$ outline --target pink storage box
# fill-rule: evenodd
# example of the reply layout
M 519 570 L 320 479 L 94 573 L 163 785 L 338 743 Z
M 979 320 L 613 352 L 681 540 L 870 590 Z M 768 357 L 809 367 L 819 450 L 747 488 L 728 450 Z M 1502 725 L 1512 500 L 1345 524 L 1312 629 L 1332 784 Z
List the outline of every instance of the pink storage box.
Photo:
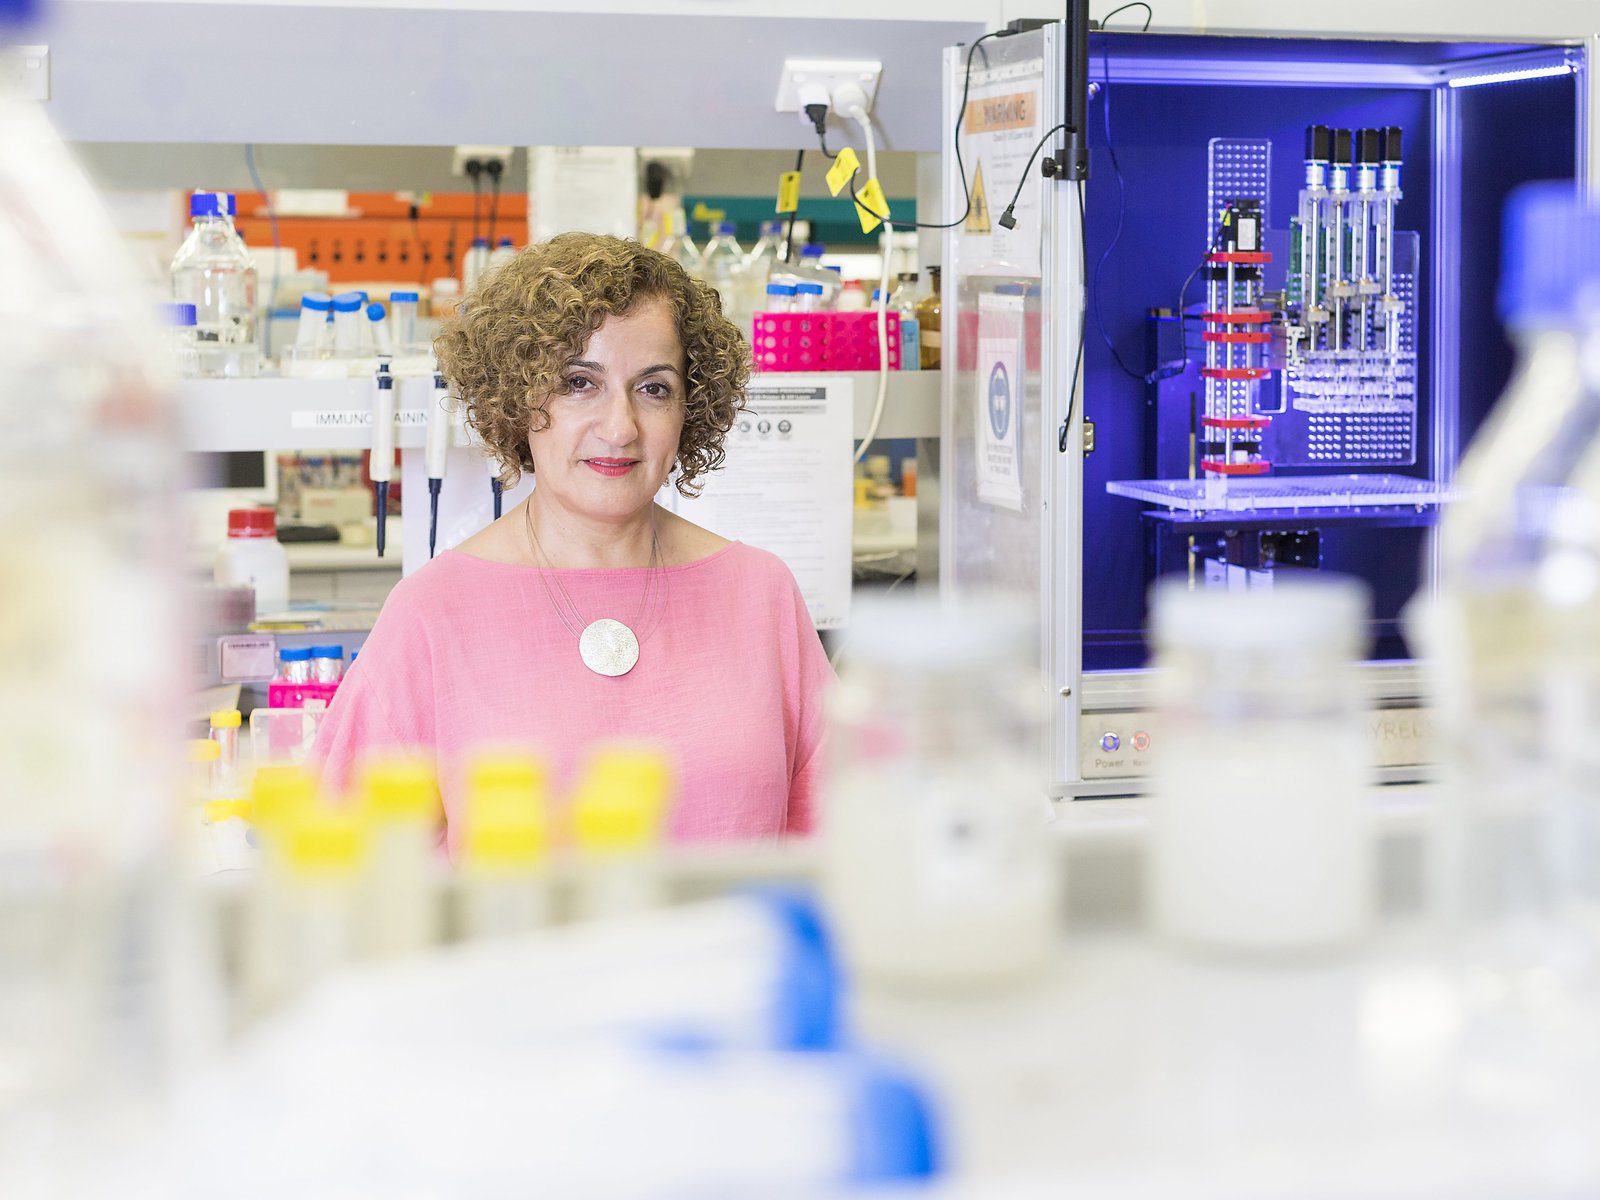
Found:
M 879 370 L 876 310 L 859 312 L 755 313 L 752 328 L 752 357 L 755 370 L 778 372 Z M 890 370 L 900 370 L 899 313 L 889 312 L 886 323 Z
M 269 708 L 304 708 L 307 700 L 320 700 L 330 705 L 339 685 L 335 683 L 322 683 L 316 682 L 300 684 L 275 681 L 268 686 Z

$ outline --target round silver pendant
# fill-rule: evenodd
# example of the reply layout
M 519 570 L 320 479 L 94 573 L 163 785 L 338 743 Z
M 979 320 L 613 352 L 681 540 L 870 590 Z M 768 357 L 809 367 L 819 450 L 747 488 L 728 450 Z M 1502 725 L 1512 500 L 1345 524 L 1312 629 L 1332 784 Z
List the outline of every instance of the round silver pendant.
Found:
M 579 647 L 582 660 L 589 669 L 603 676 L 615 677 L 627 674 L 637 663 L 639 656 L 639 643 L 633 631 L 620 621 L 603 617 L 589 624 L 581 634 Z

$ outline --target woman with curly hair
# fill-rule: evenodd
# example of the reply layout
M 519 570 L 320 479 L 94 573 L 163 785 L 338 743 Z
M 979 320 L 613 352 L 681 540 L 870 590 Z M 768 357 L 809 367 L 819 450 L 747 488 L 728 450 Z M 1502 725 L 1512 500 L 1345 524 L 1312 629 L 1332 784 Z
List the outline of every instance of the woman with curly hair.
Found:
M 675 761 L 677 792 L 670 833 L 684 840 L 755 838 L 809 831 L 821 759 L 822 695 L 832 673 L 794 579 L 780 559 L 755 547 L 727 541 L 654 503 L 667 482 L 692 497 L 705 473 L 718 467 L 748 378 L 749 347 L 722 312 L 715 291 L 666 257 L 627 240 L 569 233 L 528 248 L 481 280 L 434 342 L 439 364 L 465 408 L 468 425 L 498 459 L 505 484 L 530 471 L 534 491 L 502 517 L 395 587 L 326 717 L 316 752 L 336 787 L 363 753 L 378 749 L 419 748 L 437 759 L 452 849 L 457 841 L 462 761 L 480 746 L 526 747 L 545 759 L 556 794 L 564 794 L 594 743 L 616 739 L 649 741 L 666 748 Z

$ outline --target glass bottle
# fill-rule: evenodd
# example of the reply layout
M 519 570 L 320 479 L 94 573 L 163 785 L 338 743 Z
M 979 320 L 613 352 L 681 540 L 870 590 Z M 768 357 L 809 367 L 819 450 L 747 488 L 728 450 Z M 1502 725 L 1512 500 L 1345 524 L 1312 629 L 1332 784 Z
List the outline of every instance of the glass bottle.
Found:
M 928 267 L 931 283 L 931 292 L 916 303 L 915 312 L 919 329 L 920 348 L 919 367 L 925 370 L 939 369 L 941 362 L 941 268 L 937 266 Z

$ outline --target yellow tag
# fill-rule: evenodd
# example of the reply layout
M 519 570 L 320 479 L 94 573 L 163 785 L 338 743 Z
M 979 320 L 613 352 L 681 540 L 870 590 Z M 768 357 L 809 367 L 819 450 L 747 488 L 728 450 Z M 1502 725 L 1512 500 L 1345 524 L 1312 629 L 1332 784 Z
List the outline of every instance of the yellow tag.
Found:
M 837 153 L 833 166 L 827 171 L 826 178 L 832 196 L 837 196 L 851 177 L 859 170 L 860 162 L 852 147 L 847 146 Z
M 780 174 L 775 213 L 788 214 L 796 212 L 800 195 L 801 171 L 789 171 Z
M 709 208 L 703 201 L 697 201 L 692 211 L 691 218 L 696 221 L 707 222 L 715 222 L 723 220 L 726 214 L 725 210 Z
M 874 176 L 858 193 L 858 202 L 855 207 L 863 232 L 870 232 L 882 223 L 882 219 L 890 216 L 889 207 L 878 180 Z

